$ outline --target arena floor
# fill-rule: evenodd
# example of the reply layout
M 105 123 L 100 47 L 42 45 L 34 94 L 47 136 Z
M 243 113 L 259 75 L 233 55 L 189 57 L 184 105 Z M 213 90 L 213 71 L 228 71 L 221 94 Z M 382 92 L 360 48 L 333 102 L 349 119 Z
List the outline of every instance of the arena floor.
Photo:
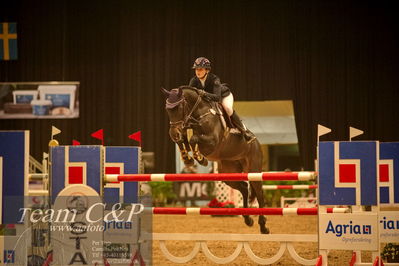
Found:
M 155 215 L 153 218 L 153 229 L 154 233 L 228 233 L 256 234 L 260 231 L 257 222 L 257 216 L 253 227 L 248 227 L 245 225 L 242 217 L 222 217 L 200 216 L 160 215 Z M 270 229 L 272 234 L 317 234 L 317 216 L 269 216 L 267 225 Z M 264 258 L 272 257 L 278 250 L 280 244 L 269 242 L 251 243 L 252 249 L 257 256 Z M 210 250 L 217 256 L 224 257 L 232 254 L 236 246 L 236 244 L 219 241 L 214 241 L 207 243 Z M 167 246 L 170 252 L 176 256 L 183 256 L 189 254 L 193 247 L 193 242 L 179 241 L 169 241 Z M 329 265 L 348 265 L 351 258 L 352 251 L 331 251 L 329 254 Z M 312 259 L 317 257 L 317 244 L 302 242 L 295 245 L 296 251 L 303 257 L 307 259 Z M 153 246 L 153 265 L 182 265 L 168 261 L 163 255 L 159 247 L 159 241 L 154 241 Z M 217 265 L 208 260 L 203 253 L 199 252 L 191 262 L 183 265 Z M 258 265 L 248 258 L 243 249 L 240 255 L 233 263 L 227 265 Z M 287 250 L 283 257 L 277 262 L 271 265 L 300 265 L 291 258 Z M 370 261 L 370 254 L 364 254 L 363 260 Z

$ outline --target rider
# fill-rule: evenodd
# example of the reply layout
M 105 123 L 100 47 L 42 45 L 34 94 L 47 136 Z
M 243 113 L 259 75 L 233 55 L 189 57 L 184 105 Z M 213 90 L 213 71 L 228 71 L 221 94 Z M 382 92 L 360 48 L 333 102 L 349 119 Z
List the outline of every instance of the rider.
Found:
M 220 102 L 233 123 L 240 131 L 243 135 L 247 142 L 254 138 L 250 133 L 245 127 L 237 114 L 233 109 L 234 98 L 233 95 L 228 87 L 221 83 L 220 79 L 214 74 L 210 72 L 211 68 L 211 63 L 206 57 L 200 57 L 195 60 L 192 68 L 195 69 L 195 76 L 189 81 L 189 86 L 205 91 L 205 98 L 213 101 Z

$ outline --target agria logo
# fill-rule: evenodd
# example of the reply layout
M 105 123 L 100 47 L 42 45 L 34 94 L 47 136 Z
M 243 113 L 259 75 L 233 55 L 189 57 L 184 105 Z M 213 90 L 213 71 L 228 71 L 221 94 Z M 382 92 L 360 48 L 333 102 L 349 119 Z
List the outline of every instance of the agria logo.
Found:
M 372 225 L 361 225 L 355 224 L 354 225 L 352 221 L 349 221 L 349 224 L 340 224 L 334 225 L 332 221 L 330 220 L 329 222 L 325 233 L 327 234 L 330 233 L 334 234 L 338 237 L 340 237 L 343 235 L 368 235 L 372 233 L 371 226 Z
M 382 225 L 384 230 L 399 230 L 399 220 L 394 220 L 388 219 L 385 217 L 383 217 L 383 219 L 379 221 Z

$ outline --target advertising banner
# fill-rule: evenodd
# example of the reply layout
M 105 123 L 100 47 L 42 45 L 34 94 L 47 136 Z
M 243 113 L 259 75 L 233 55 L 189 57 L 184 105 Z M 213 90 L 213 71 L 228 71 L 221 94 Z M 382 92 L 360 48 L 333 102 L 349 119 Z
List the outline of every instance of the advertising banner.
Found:
M 360 213 L 356 214 L 320 214 L 319 223 L 320 245 L 320 249 L 333 250 L 378 250 L 378 233 L 377 214 L 373 213 Z

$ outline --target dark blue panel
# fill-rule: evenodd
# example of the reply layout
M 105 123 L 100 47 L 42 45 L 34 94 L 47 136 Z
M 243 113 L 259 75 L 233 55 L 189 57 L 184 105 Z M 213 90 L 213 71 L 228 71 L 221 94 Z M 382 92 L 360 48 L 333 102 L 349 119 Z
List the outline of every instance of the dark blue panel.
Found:
M 380 187 L 380 203 L 389 203 L 389 188 L 387 187 Z
M 29 143 L 25 143 L 25 137 L 28 132 L 22 131 L 2 131 L 0 134 L 0 157 L 3 157 L 3 191 L 1 192 L 3 196 L 3 206 L 2 210 L 3 224 L 11 224 L 16 223 L 19 219 L 19 209 L 24 207 L 23 200 L 24 202 L 24 182 L 27 177 L 24 172 L 25 166 L 25 145 L 27 145 L 28 157 L 29 155 Z
M 334 142 L 320 142 L 319 145 L 319 192 L 320 190 L 319 197 L 320 205 L 356 205 L 356 192 L 355 188 L 335 188 L 334 177 L 335 173 L 334 164 Z
M 134 174 L 138 173 L 139 167 L 139 147 L 106 147 L 106 163 L 124 163 L 124 174 Z M 124 182 L 124 196 L 123 203 L 137 203 L 138 199 L 138 182 Z M 117 199 L 119 200 L 119 194 Z
M 103 169 L 102 170 L 103 165 L 101 162 L 101 146 L 95 145 L 97 146 L 91 145 L 93 146 L 69 146 L 69 162 L 86 162 L 86 169 L 87 185 L 93 188 L 97 193 L 101 194 L 101 184 Z
M 393 177 L 389 177 L 394 179 L 393 183 L 394 189 L 394 202 L 392 203 L 399 203 L 399 142 L 388 142 L 384 143 L 380 143 L 380 158 L 381 160 L 385 159 L 389 159 L 393 160 Z
M 375 141 L 366 142 L 366 141 L 354 141 L 350 142 L 340 142 L 340 159 L 360 159 L 360 171 L 361 199 L 361 205 L 377 205 L 377 156 L 376 152 L 377 144 Z
M 119 188 L 105 188 L 104 190 L 104 194 L 103 198 L 104 202 L 108 204 L 112 204 L 120 202 L 119 197 Z
M 55 147 L 50 147 L 50 151 L 51 173 L 51 192 L 50 194 L 52 203 L 54 203 L 56 198 L 61 190 L 64 189 L 65 185 L 65 146 L 57 146 Z

